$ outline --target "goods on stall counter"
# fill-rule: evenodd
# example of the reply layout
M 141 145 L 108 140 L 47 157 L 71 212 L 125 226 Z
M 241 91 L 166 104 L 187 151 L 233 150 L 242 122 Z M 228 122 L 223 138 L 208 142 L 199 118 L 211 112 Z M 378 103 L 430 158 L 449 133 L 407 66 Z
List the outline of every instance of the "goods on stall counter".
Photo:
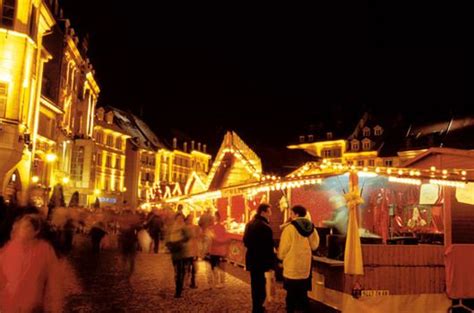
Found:
M 408 221 L 407 224 L 407 226 L 411 228 L 418 227 L 422 227 L 426 225 L 427 223 L 421 216 L 418 207 L 414 207 L 413 209 L 412 216 Z

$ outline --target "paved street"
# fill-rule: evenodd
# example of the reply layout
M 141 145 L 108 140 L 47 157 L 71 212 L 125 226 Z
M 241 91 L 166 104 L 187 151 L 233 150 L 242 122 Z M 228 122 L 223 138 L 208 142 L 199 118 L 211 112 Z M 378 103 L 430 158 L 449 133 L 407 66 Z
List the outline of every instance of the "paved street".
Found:
M 185 288 L 182 299 L 174 299 L 174 290 L 173 269 L 169 254 L 164 253 L 156 254 L 139 253 L 137 257 L 135 274 L 128 280 L 119 255 L 116 251 L 111 250 L 102 252 L 100 256 L 94 256 L 89 253 L 87 247 L 76 250 L 71 259 L 72 264 L 76 271 L 78 279 L 69 288 L 73 294 L 68 296 L 65 312 L 209 312 L 251 312 L 251 306 L 250 285 L 232 275 L 227 275 L 226 287 L 220 289 L 206 290 L 207 285 L 206 270 L 207 263 L 199 262 L 197 281 L 198 289 Z M 284 290 L 278 287 L 276 301 L 269 306 L 269 312 L 284 312 Z M 229 264 L 229 271 L 244 279 L 249 275 L 241 269 Z

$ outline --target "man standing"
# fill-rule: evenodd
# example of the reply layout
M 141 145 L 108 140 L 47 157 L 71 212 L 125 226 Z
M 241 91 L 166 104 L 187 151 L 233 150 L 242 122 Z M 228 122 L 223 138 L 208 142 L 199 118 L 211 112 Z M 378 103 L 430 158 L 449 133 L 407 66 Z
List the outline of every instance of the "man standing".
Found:
M 319 236 L 313 224 L 306 218 L 305 218 L 307 211 L 303 206 L 297 205 L 290 210 L 291 223 L 284 228 L 281 238 L 280 245 L 278 251 L 278 258 L 283 261 L 283 265 L 284 287 L 287 291 L 286 304 L 287 312 L 294 312 L 298 309 L 304 312 L 308 312 L 308 300 L 307 293 L 311 287 L 311 275 L 312 252 L 318 248 L 319 242 Z
M 246 258 L 246 269 L 250 271 L 251 279 L 251 288 L 253 313 L 265 312 L 263 305 L 266 296 L 265 291 L 265 272 L 274 268 L 275 260 L 273 234 L 269 224 L 269 219 L 271 215 L 271 208 L 269 204 L 260 204 L 254 217 L 246 226 L 243 241 L 247 249 Z

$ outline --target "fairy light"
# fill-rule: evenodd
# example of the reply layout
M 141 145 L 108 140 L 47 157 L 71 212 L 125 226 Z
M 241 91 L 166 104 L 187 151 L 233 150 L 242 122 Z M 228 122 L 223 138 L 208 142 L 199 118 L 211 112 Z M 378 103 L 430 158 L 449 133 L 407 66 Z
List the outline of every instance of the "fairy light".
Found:
M 430 169 L 430 171 L 435 172 L 436 171 L 436 167 L 435 166 L 431 166 Z
M 421 180 L 419 179 L 407 178 L 403 178 L 391 176 L 388 179 L 389 182 L 406 184 L 415 185 L 421 185 Z
M 460 188 L 465 188 L 466 186 L 466 182 L 447 180 L 431 179 L 429 180 L 430 184 L 434 184 L 444 186 Z
M 461 173 L 461 175 L 466 176 L 467 174 L 468 173 L 464 170 L 462 170 Z
M 399 169 L 401 170 L 398 170 L 398 175 L 403 175 L 404 171 L 403 173 L 403 170 Z

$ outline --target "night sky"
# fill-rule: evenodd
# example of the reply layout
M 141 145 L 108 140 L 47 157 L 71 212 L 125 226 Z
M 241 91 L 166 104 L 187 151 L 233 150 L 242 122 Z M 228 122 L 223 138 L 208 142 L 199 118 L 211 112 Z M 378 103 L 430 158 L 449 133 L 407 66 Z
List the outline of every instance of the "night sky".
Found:
M 115 106 L 142 116 L 160 136 L 169 136 L 171 129 L 178 129 L 199 141 L 207 142 L 211 147 L 217 147 L 225 131 L 233 128 L 251 145 L 284 145 L 309 125 L 323 121 L 329 123 L 337 118 L 352 125 L 365 109 L 383 115 L 401 113 L 408 119 L 434 119 L 471 112 L 467 104 L 465 65 L 466 53 L 455 42 L 445 45 L 446 40 L 457 41 L 438 18 L 437 24 L 424 24 L 415 12 L 400 22 L 391 9 L 369 1 L 369 7 L 317 8 L 291 6 L 225 7 L 206 6 L 200 1 L 197 6 L 182 5 L 175 7 L 142 1 L 124 5 L 111 1 L 83 0 L 65 0 L 62 7 L 80 35 L 90 34 L 90 58 L 94 65 L 101 90 L 99 104 Z

